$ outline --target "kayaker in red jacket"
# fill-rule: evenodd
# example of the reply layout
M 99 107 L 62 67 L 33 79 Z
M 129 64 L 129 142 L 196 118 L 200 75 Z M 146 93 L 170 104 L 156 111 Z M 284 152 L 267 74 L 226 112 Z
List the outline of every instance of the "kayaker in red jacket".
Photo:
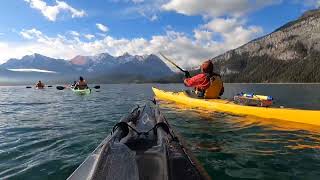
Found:
M 184 79 L 184 84 L 188 87 L 194 87 L 196 95 L 199 97 L 210 99 L 218 98 L 222 95 L 224 90 L 223 83 L 219 74 L 213 72 L 213 63 L 209 60 L 204 62 L 201 66 L 201 73 L 195 76 L 188 78 Z

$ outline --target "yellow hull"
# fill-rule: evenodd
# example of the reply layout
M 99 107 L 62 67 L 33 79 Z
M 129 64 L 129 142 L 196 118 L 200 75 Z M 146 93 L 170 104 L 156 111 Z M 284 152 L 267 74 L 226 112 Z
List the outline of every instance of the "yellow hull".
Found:
M 205 109 L 225 112 L 233 114 L 242 115 L 250 115 L 263 118 L 274 119 L 279 119 L 289 121 L 309 124 L 316 125 L 320 125 L 320 110 L 302 110 L 298 109 L 278 108 L 274 108 L 258 107 L 237 105 L 230 101 L 218 99 L 197 99 L 189 97 L 183 92 L 177 92 L 179 93 L 171 92 L 167 92 L 153 87 L 152 89 L 155 95 L 159 99 L 172 101 L 180 104 L 184 104 L 193 107 L 201 108 Z

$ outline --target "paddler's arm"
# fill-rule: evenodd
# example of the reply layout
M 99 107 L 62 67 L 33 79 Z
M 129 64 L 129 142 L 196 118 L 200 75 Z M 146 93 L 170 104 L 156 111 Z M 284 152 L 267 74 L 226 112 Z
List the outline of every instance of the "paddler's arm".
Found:
M 206 75 L 201 73 L 202 74 L 199 74 L 190 78 L 188 78 L 184 79 L 184 82 L 185 86 L 190 87 L 195 87 L 201 85 L 205 80 L 206 82 Z

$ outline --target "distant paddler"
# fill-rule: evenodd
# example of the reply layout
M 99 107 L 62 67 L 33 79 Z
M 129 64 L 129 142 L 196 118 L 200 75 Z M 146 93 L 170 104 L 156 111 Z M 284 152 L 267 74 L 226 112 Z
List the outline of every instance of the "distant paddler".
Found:
M 81 90 L 89 88 L 88 87 L 86 80 L 84 80 L 84 79 L 81 75 L 79 79 L 79 80 L 74 87 L 74 89 L 78 89 Z
M 69 87 L 74 88 L 76 86 L 77 82 L 78 81 L 74 81 L 72 85 Z
M 201 71 L 202 72 L 197 75 L 191 77 L 189 72 L 181 68 L 176 64 L 161 53 L 160 54 L 161 56 L 176 67 L 185 74 L 184 85 L 188 87 L 192 87 L 195 89 L 192 91 L 187 91 L 189 95 L 198 98 L 213 99 L 220 98 L 220 96 L 224 93 L 224 89 L 223 82 L 220 75 L 214 72 L 213 69 L 213 64 L 211 60 L 208 60 L 203 63 L 200 67 Z
M 81 75 L 78 82 L 74 81 L 75 82 L 71 85 L 59 86 L 56 87 L 57 90 L 62 90 L 72 88 L 70 89 L 76 90 L 80 90 L 91 89 L 88 86 L 87 82 L 86 81 Z M 96 89 L 100 89 L 100 85 L 97 85 L 92 88 Z
M 43 82 L 42 83 L 40 79 L 37 84 L 34 86 L 38 89 L 44 89 L 45 85 Z

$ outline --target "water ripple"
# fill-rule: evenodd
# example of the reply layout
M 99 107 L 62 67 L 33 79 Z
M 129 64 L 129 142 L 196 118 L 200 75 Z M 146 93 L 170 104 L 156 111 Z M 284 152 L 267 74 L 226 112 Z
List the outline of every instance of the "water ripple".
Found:
M 1 95 L 0 100 L 0 179 L 65 179 L 110 132 L 115 123 L 136 104 L 142 104 L 148 99 L 152 99 L 151 84 L 131 85 L 103 85 L 100 92 L 94 92 L 89 96 L 76 96 L 69 90 L 59 91 L 51 88 L 44 91 L 38 91 L 21 87 L 4 87 L 0 88 Z M 190 148 L 196 155 L 212 177 L 216 179 L 319 179 L 320 173 L 320 133 L 319 127 L 287 122 L 259 119 L 250 117 L 236 116 L 225 113 L 205 111 L 176 105 L 169 103 L 161 102 L 161 109 L 174 128 L 186 138 Z M 267 89 L 262 85 L 232 85 L 226 84 L 226 96 L 236 93 L 241 88 L 255 89 L 262 92 L 266 89 L 273 90 L 269 94 L 277 91 L 283 97 L 281 102 L 300 107 L 298 103 L 287 100 L 288 88 L 294 87 L 276 86 Z M 313 98 L 309 87 L 298 87 L 300 93 Z M 155 85 L 164 89 L 180 89 L 184 87 L 174 84 L 167 85 Z M 310 88 L 319 93 L 320 86 Z M 304 89 L 309 93 L 303 93 Z M 318 107 L 307 107 L 311 109 Z

